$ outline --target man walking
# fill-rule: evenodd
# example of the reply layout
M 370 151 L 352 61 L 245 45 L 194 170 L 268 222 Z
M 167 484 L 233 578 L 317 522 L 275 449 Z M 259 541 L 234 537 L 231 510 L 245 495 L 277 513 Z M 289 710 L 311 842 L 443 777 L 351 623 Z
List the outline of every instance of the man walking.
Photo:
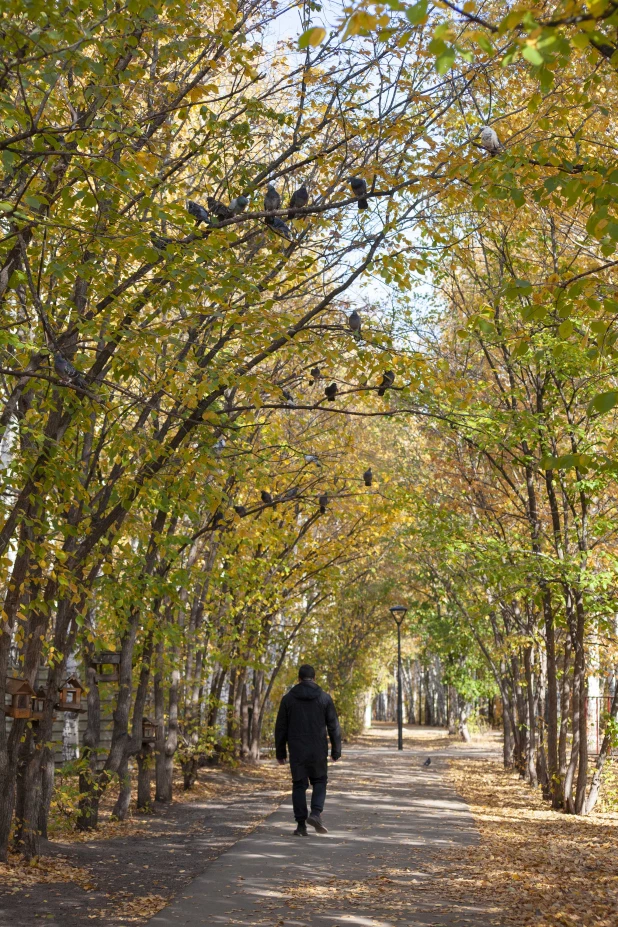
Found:
M 302 665 L 299 670 L 299 682 L 283 698 L 280 705 L 275 728 L 276 757 L 280 765 L 285 764 L 288 750 L 293 784 L 292 794 L 294 814 L 297 824 L 294 834 L 298 836 L 308 836 L 306 824 L 310 824 L 319 833 L 326 834 L 327 830 L 321 819 L 326 795 L 328 746 L 327 733 L 330 739 L 332 760 L 337 761 L 341 755 L 341 732 L 333 701 L 315 682 L 315 670 L 310 665 Z M 311 812 L 308 816 L 306 794 L 310 782 L 312 786 Z

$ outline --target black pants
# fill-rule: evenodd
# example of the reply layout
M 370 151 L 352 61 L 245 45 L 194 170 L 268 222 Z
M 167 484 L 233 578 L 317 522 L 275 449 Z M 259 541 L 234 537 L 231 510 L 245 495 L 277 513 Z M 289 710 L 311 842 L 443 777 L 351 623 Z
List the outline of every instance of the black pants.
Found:
M 306 792 L 310 783 L 312 787 L 311 808 L 312 813 L 319 814 L 323 811 L 326 795 L 327 775 L 317 776 L 308 775 L 300 779 L 294 780 L 292 793 L 294 816 L 297 822 L 302 822 L 306 821 L 308 814 Z

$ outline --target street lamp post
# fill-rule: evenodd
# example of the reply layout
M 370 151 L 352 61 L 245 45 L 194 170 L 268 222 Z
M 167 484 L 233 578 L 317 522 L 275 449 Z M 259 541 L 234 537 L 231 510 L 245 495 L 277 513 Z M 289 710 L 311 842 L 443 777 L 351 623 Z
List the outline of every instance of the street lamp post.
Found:
M 398 645 L 398 669 L 397 680 L 398 684 L 397 695 L 397 710 L 398 732 L 398 750 L 403 750 L 403 714 L 402 691 L 402 673 L 401 650 L 401 625 L 408 609 L 404 606 L 394 606 L 389 609 L 397 625 Z

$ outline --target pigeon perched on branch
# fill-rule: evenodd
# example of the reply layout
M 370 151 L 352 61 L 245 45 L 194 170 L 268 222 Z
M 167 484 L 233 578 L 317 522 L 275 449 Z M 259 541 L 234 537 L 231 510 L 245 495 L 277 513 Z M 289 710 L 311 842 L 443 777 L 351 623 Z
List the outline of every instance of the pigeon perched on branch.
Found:
M 281 499 L 287 501 L 294 499 L 298 495 L 299 489 L 298 487 L 291 487 L 282 495 Z
M 305 454 L 304 457 L 306 463 L 310 464 L 314 463 L 321 467 L 321 463 L 317 455 L 311 454 Z
M 195 201 L 189 200 L 187 204 L 187 209 L 190 215 L 194 217 L 196 221 L 196 226 L 203 222 L 209 225 L 210 221 L 210 217 L 208 212 L 205 208 Z
M 213 450 L 218 454 L 225 448 L 226 444 L 226 440 L 224 436 L 221 436 L 218 440 L 213 446 Z
M 484 126 L 480 133 L 480 145 L 492 156 L 496 155 L 501 151 L 502 146 L 495 130 L 489 126 Z
M 383 375 L 382 380 L 378 389 L 378 396 L 384 396 L 386 390 L 392 387 L 395 379 L 394 372 L 390 371 L 386 371 Z
M 208 208 L 211 214 L 219 221 L 224 221 L 232 218 L 234 214 L 231 209 L 210 195 L 207 199 Z
M 354 195 L 358 200 L 358 209 L 360 210 L 369 208 L 369 204 L 366 198 L 367 190 L 367 185 L 364 179 L 357 177 L 350 177 L 349 182 Z
M 334 401 L 338 391 L 337 383 L 332 383 L 326 387 L 324 391 L 327 401 Z
M 275 187 L 269 182 L 264 199 L 264 210 L 267 212 L 271 212 L 279 210 L 281 205 L 281 198 Z
M 249 199 L 246 197 L 241 195 L 241 196 L 235 198 L 229 203 L 229 208 L 233 215 L 237 215 L 243 212 L 247 207 L 249 203 Z
M 296 210 L 304 208 L 308 205 L 309 199 L 308 191 L 305 184 L 303 184 L 296 190 L 295 190 L 290 199 L 288 207 L 288 219 L 294 218 Z
M 150 239 L 154 247 L 160 250 L 165 250 L 168 244 L 173 244 L 175 240 L 172 238 L 165 236 L 161 236 L 151 231 L 150 235 Z
M 365 486 L 370 487 L 372 483 L 373 476 L 371 466 L 363 474 L 363 478 Z
M 64 383 L 72 385 L 82 390 L 87 390 L 87 384 L 84 378 L 78 370 L 60 353 L 54 354 L 54 367 L 57 374 Z
M 265 221 L 270 228 L 282 237 L 283 237 L 290 241 L 292 240 L 292 233 L 290 229 L 280 217 L 274 216 L 272 217 L 268 217 Z
M 310 374 L 312 378 L 309 385 L 313 385 L 321 376 L 319 367 L 315 367 L 310 369 Z
M 328 503 L 328 494 L 323 494 L 318 497 L 319 509 L 321 514 L 325 514 Z
M 241 504 L 239 504 L 234 506 L 234 511 L 241 517 L 245 517 L 247 513 L 246 507 Z
M 269 492 L 262 490 L 261 493 L 261 499 L 264 504 L 272 504 L 273 502 L 273 498 L 271 494 Z
M 354 310 L 348 318 L 348 323 L 349 327 L 354 334 L 357 339 L 360 339 L 361 335 L 361 317 L 357 310 Z

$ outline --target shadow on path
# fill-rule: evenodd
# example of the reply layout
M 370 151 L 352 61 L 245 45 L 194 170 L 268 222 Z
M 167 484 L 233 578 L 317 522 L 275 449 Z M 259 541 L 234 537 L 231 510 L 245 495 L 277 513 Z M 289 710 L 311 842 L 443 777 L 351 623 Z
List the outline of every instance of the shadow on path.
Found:
M 449 755 L 470 756 L 496 755 L 490 746 L 460 748 L 434 732 L 438 742 L 422 745 L 416 739 L 402 754 L 392 749 L 389 734 L 379 732 L 374 747 L 370 738 L 346 751 L 342 762 L 330 767 L 329 793 L 324 818 L 330 832 L 326 837 L 313 834 L 307 839 L 292 836 L 294 824 L 289 799 L 248 836 L 238 842 L 184 889 L 179 897 L 148 922 L 151 927 L 270 927 L 384 927 L 444 925 L 451 927 L 485 927 L 496 923 L 494 915 L 468 901 L 445 899 L 432 892 L 431 872 L 439 865 L 440 850 L 472 845 L 479 839 L 469 810 L 441 775 Z M 421 765 L 428 754 L 433 758 L 428 769 Z

